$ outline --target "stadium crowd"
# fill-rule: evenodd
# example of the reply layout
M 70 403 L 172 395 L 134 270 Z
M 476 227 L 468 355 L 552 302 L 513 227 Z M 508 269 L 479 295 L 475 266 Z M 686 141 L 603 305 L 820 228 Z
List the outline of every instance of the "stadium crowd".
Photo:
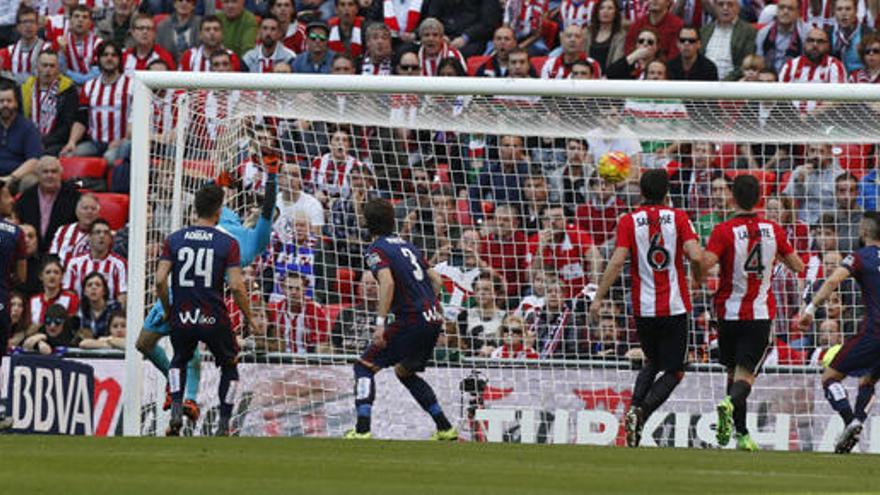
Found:
M 873 0 L 778 0 L 774 3 L 730 0 L 318 0 L 86 0 L 23 0 L 16 11 L 0 12 L 0 121 L 3 125 L 0 170 L 17 194 L 15 219 L 26 231 L 29 277 L 12 295 L 13 347 L 46 354 L 68 347 L 121 348 L 125 333 L 127 216 L 114 211 L 125 205 L 130 166 L 132 71 L 224 71 L 428 77 L 458 76 L 489 77 L 843 83 L 880 83 L 880 36 L 872 31 L 880 8 Z M 362 252 L 369 240 L 358 218 L 365 200 L 379 194 L 395 200 L 399 234 L 415 243 L 447 282 L 443 296 L 446 330 L 438 358 L 641 358 L 622 280 L 603 307 L 599 325 L 588 325 L 585 307 L 614 245 L 617 218 L 638 202 L 628 181 L 614 186 L 596 175 L 596 163 L 609 150 L 627 153 L 635 169 L 665 167 L 673 181 L 672 202 L 687 211 L 704 243 L 714 225 L 732 216 L 731 181 L 736 174 L 753 173 L 764 183 L 764 213 L 784 226 L 810 269 L 802 276 L 782 272 L 776 278 L 776 364 L 816 364 L 825 350 L 853 332 L 859 304 L 854 287 L 842 286 L 809 332 L 798 331 L 792 319 L 824 279 L 858 243 L 856 229 L 862 210 L 877 210 L 880 146 L 842 143 L 730 144 L 642 141 L 626 125 L 645 116 L 682 111 L 683 104 L 632 100 L 604 116 L 618 132 L 612 139 L 585 128 L 582 138 L 471 135 L 377 127 L 343 126 L 300 120 L 263 125 L 260 140 L 284 157 L 276 219 L 269 251 L 245 272 L 261 325 L 250 338 L 256 350 L 301 353 L 357 353 L 370 338 L 378 282 L 363 266 Z M 810 100 L 787 105 L 758 103 L 759 126 L 820 120 L 834 108 Z M 691 352 L 694 362 L 708 362 L 716 348 L 708 291 L 696 294 Z M 204 136 L 203 149 L 220 133 L 218 122 L 234 110 L 236 95 L 205 92 L 193 135 Z M 171 90 L 154 101 L 154 141 L 167 143 L 176 118 Z M 246 167 L 230 184 L 238 190 L 260 191 L 259 175 Z M 146 215 L 159 225 L 166 214 L 154 205 Z M 393 110 L 419 105 L 402 97 Z

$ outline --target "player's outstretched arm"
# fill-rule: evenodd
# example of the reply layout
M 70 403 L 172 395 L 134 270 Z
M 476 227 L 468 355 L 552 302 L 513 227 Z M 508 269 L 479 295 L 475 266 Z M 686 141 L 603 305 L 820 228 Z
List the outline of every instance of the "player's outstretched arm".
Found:
M 155 289 L 156 297 L 160 300 L 166 319 L 171 313 L 171 306 L 169 297 L 168 282 L 168 277 L 171 271 L 172 264 L 169 260 L 160 260 L 158 266 L 156 274 Z
M 263 160 L 265 169 L 267 173 L 267 180 L 265 186 L 265 192 L 261 209 L 261 214 L 255 226 L 244 230 L 245 239 L 238 240 L 241 250 L 241 266 L 245 267 L 250 265 L 256 257 L 262 254 L 268 246 L 272 230 L 272 223 L 277 197 L 277 174 L 279 166 L 278 158 L 273 156 L 265 156 Z
M 796 252 L 792 252 L 787 255 L 780 257 L 780 261 L 787 267 L 791 270 L 796 273 L 802 273 L 806 268 L 804 263 L 800 256 Z
M 596 293 L 590 306 L 590 314 L 591 320 L 596 321 L 598 320 L 600 304 L 607 294 L 610 288 L 620 275 L 624 267 L 630 251 L 627 248 L 617 247 L 613 253 L 606 270 L 603 275 Z
M 831 276 L 827 278 L 818 291 L 813 297 L 811 302 L 802 311 L 798 319 L 798 326 L 802 329 L 808 328 L 812 322 L 817 308 L 823 304 L 827 299 L 839 286 L 844 280 L 851 276 L 851 272 L 846 267 L 838 267 L 832 272 Z
M 228 281 L 229 288 L 233 296 L 234 301 L 241 312 L 243 320 L 244 327 L 249 330 L 253 330 L 252 317 L 249 302 L 250 302 L 246 290 L 241 267 L 237 266 L 233 266 L 228 268 L 226 273 Z
M 690 262 L 692 272 L 692 276 L 694 280 L 698 281 L 702 280 L 703 276 L 701 260 L 703 255 L 703 250 L 699 242 L 695 240 L 689 240 L 683 244 L 685 252 Z

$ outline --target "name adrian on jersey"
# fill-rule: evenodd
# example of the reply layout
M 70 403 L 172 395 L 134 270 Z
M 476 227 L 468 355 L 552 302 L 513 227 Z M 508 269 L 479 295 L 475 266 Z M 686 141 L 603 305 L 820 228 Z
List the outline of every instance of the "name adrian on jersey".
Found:
M 184 238 L 187 240 L 198 241 L 209 241 L 213 240 L 213 233 L 205 231 L 200 230 L 196 231 L 189 231 L 184 234 Z
M 178 312 L 178 320 L 184 325 L 198 325 L 202 326 L 209 325 L 213 325 L 217 322 L 215 316 L 205 315 L 201 314 L 201 309 L 197 309 L 194 311 Z

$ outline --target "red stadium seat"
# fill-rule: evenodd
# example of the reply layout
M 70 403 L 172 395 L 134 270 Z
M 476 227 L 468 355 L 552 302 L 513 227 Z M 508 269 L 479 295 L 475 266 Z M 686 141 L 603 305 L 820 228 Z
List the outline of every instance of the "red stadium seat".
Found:
M 153 16 L 154 26 L 158 27 L 159 24 L 164 20 L 169 17 L 169 13 L 160 13 Z
M 330 331 L 334 328 L 335 322 L 338 317 L 339 313 L 344 309 L 351 306 L 351 304 L 341 303 L 339 304 L 328 304 L 323 307 Z
M 468 76 L 473 77 L 477 74 L 476 73 L 480 66 L 490 59 L 491 59 L 491 56 L 480 55 L 478 56 L 472 56 L 467 59 L 467 70 Z
M 62 179 L 66 181 L 71 179 L 86 178 L 104 179 L 107 171 L 107 163 L 102 157 L 61 157 L 59 161 L 62 167 Z
M 547 56 L 542 56 L 538 57 L 534 57 L 530 58 L 530 62 L 538 75 L 540 76 L 542 70 L 545 63 L 548 58 Z
M 871 145 L 853 144 L 847 144 L 839 146 L 841 153 L 839 157 L 840 165 L 846 170 L 860 177 L 866 173 L 867 163 L 867 156 L 871 149 Z
M 357 295 L 355 290 L 356 274 L 354 270 L 347 268 L 338 268 L 336 271 L 336 276 L 334 282 L 334 289 L 339 296 L 339 300 L 343 303 L 350 304 L 355 302 L 357 298 Z
M 753 168 L 752 170 L 728 170 L 724 172 L 731 180 L 740 175 L 752 175 L 756 177 L 761 185 L 761 191 L 762 197 L 757 207 L 762 209 L 765 198 L 766 198 L 773 194 L 776 182 L 776 173 Z
M 736 158 L 738 151 L 736 143 L 720 143 L 716 149 L 716 162 L 718 167 L 723 168 L 728 168 L 731 162 Z
M 100 216 L 107 220 L 112 230 L 117 230 L 124 226 L 128 221 L 129 211 L 129 196 L 125 194 L 109 193 L 94 193 L 100 205 Z

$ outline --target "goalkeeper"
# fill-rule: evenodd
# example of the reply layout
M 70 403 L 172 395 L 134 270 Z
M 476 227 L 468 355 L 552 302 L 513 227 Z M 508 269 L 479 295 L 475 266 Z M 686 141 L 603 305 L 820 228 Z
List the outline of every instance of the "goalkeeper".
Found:
M 251 264 L 266 248 L 269 242 L 272 229 L 272 221 L 276 200 L 279 160 L 277 156 L 267 154 L 262 157 L 267 176 L 261 214 L 254 228 L 246 228 L 237 214 L 224 205 L 217 228 L 235 238 L 241 250 L 241 266 L 245 267 Z M 144 327 L 137 340 L 136 347 L 165 377 L 167 383 L 170 361 L 164 349 L 157 344 L 161 338 L 169 335 L 170 327 L 165 316 L 161 303 L 157 299 L 144 321 Z M 200 380 L 200 356 L 197 349 L 192 359 L 188 362 L 186 386 L 184 393 L 183 413 L 194 423 L 198 418 L 201 412 L 196 401 Z M 171 405 L 171 395 L 167 393 L 163 409 L 168 410 Z M 223 187 L 229 186 L 228 181 L 223 181 L 222 176 L 217 181 Z

